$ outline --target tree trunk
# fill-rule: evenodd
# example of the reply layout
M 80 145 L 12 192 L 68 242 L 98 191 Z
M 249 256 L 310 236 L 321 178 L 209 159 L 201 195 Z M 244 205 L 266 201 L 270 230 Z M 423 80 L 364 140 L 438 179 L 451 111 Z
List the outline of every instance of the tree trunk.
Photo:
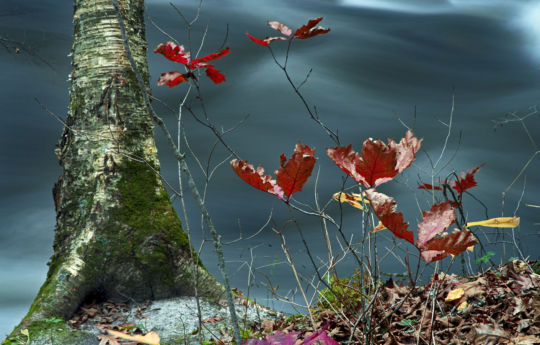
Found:
M 196 273 L 199 277 L 198 288 L 199 295 L 217 299 L 225 290 L 203 267 L 191 246 L 159 177 L 159 166 L 151 116 L 144 102 L 135 75 L 125 54 L 118 20 L 111 0 L 74 0 L 74 39 L 69 112 L 62 137 L 56 152 L 63 172 L 53 190 L 57 216 L 53 255 L 50 261 L 47 278 L 25 318 L 15 331 L 28 327 L 31 323 L 53 316 L 68 318 L 89 295 L 110 299 L 128 299 L 142 300 L 194 294 Z M 118 0 L 133 57 L 148 86 L 143 0 Z

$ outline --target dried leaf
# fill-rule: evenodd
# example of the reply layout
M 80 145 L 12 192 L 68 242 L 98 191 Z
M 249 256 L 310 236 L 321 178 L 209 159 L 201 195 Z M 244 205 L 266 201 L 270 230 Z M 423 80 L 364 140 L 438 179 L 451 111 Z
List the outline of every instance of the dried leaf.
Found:
M 365 196 L 361 196 L 363 194 L 355 193 L 350 194 L 342 192 L 338 192 L 334 194 L 333 195 L 333 199 L 336 201 L 343 203 L 345 202 L 356 208 L 361 209 L 359 210 L 364 210 L 363 203 L 365 204 L 369 203 Z
M 135 341 L 139 343 L 141 343 L 151 345 L 160 345 L 160 339 L 159 335 L 155 332 L 151 331 L 145 335 L 133 335 L 135 336 L 130 335 L 120 332 L 111 330 L 107 330 L 108 333 L 118 338 Z
M 469 222 L 467 223 L 467 227 L 476 226 L 492 227 L 499 228 L 515 228 L 519 226 L 520 221 L 519 217 L 513 216 L 515 217 L 501 217 L 488 219 L 483 221 Z
M 450 291 L 445 299 L 445 302 L 451 302 L 457 300 L 459 300 L 464 294 L 464 290 L 461 288 L 457 288 Z
M 290 36 L 292 32 L 292 31 L 290 28 L 283 24 L 279 22 L 275 21 L 269 21 L 267 24 L 272 28 L 287 36 Z
M 438 260 L 450 254 L 455 256 L 460 254 L 465 251 L 469 247 L 478 243 L 478 241 L 475 236 L 471 233 L 469 229 L 460 230 L 455 228 L 452 233 L 443 233 L 442 237 L 437 237 L 430 240 L 425 247 L 425 251 L 439 251 L 440 253 L 435 256 L 431 253 L 424 255 L 424 252 L 421 252 L 421 256 L 428 262 Z
M 113 345 L 120 345 L 120 344 L 116 338 L 115 336 L 102 335 L 98 335 L 98 337 L 100 340 L 99 345 L 108 345 L 106 344 Z

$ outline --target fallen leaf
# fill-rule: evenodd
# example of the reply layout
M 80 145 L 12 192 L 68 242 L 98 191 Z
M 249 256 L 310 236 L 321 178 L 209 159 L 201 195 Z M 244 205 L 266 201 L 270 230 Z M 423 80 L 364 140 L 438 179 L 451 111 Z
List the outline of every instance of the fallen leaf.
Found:
M 135 336 L 129 335 L 121 332 L 110 330 L 106 330 L 109 334 L 118 338 L 135 341 L 141 343 L 151 345 L 160 345 L 160 339 L 159 335 L 155 332 L 151 331 L 145 335 L 133 335 Z
M 458 300 L 464 295 L 464 290 L 461 288 L 457 288 L 450 291 L 445 299 L 445 302 L 450 302 Z
M 98 335 L 98 337 L 100 340 L 100 341 L 99 345 L 108 345 L 106 344 L 113 345 L 120 345 L 120 344 L 116 338 L 115 336 L 102 335 Z

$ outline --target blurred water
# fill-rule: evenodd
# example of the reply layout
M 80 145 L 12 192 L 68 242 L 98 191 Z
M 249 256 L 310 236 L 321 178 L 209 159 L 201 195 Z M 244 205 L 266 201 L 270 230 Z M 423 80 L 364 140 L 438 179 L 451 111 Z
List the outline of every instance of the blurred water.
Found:
M 424 142 L 425 152 L 420 153 L 414 166 L 396 181 L 380 189 L 395 196 L 413 231 L 421 210 L 429 207 L 429 195 L 417 192 L 418 206 L 414 196 L 416 184 L 429 178 L 429 158 L 436 160 L 443 146 L 454 87 L 455 107 L 452 132 L 443 161 L 453 160 L 440 174 L 463 171 L 485 162 L 477 177 L 479 184 L 472 193 L 487 205 L 490 218 L 501 215 L 501 195 L 535 150 L 519 123 L 509 123 L 494 132 L 492 121 L 513 112 L 524 116 L 537 103 L 540 89 L 540 29 L 538 23 L 539 1 L 352 1 L 317 1 L 209 0 L 204 3 L 201 19 L 192 32 L 192 43 L 196 47 L 208 23 L 203 54 L 212 52 L 223 43 L 225 27 L 229 24 L 228 43 L 233 53 L 215 63 L 227 76 L 226 83 L 215 86 L 203 80 L 203 90 L 208 112 L 218 126 L 231 127 L 246 114 L 251 114 L 247 122 L 225 138 L 241 157 L 266 168 L 269 173 L 278 167 L 280 153 L 290 154 L 297 141 L 316 147 L 320 174 L 317 190 L 323 203 L 342 186 L 341 172 L 325 157 L 324 148 L 334 145 L 319 127 L 312 122 L 264 47 L 255 45 L 244 36 L 247 31 L 260 38 L 273 34 L 265 25 L 266 20 L 279 20 L 295 28 L 314 17 L 324 16 L 322 25 L 332 27 L 329 34 L 293 44 L 289 65 L 296 82 L 303 80 L 310 67 L 314 69 L 303 91 L 329 128 L 338 129 L 343 143 L 352 143 L 358 151 L 366 137 L 399 138 L 406 132 L 396 117 L 407 123 Z M 53 150 L 62 128 L 32 100 L 37 97 L 58 115 L 65 116 L 68 97 L 69 52 L 71 44 L 71 1 L 0 1 L 0 37 L 17 40 L 53 65 L 54 71 L 34 55 L 0 53 L 3 69 L 0 75 L 0 138 L 2 159 L 0 186 L 0 335 L 9 332 L 26 311 L 45 276 L 53 239 L 54 211 L 50 190 L 59 173 Z M 265 223 L 271 209 L 278 226 L 288 219 L 287 209 L 277 200 L 244 184 L 225 164 L 217 170 L 207 190 L 207 205 L 226 242 L 252 234 Z M 249 293 L 261 301 L 270 296 L 264 285 L 268 277 L 284 295 L 295 285 L 282 253 L 278 237 L 268 228 L 257 237 L 229 245 L 225 248 L 233 284 L 248 293 L 248 264 L 256 276 Z M 538 211 L 523 204 L 540 204 L 539 163 L 535 160 L 523 177 L 507 193 L 504 215 L 511 215 L 517 207 L 523 222 L 517 233 L 526 254 L 538 258 Z M 171 9 L 167 1 L 147 1 L 149 16 L 182 43 L 188 44 L 183 22 Z M 192 150 L 205 161 L 215 137 L 185 113 L 185 124 Z M 297 216 L 315 257 L 327 257 L 318 218 Z M 307 277 L 314 275 L 295 227 L 287 226 L 284 230 L 300 272 Z M 157 135 L 164 177 L 176 184 L 176 165 L 160 134 Z M 360 213 L 344 206 L 345 234 L 359 238 Z M 148 54 L 153 84 L 161 73 L 178 67 L 153 53 Z M 201 243 L 200 218 L 192 199 L 187 195 L 189 220 L 195 245 Z M 153 94 L 175 107 L 185 88 L 154 88 Z M 483 207 L 471 198 L 465 200 L 468 219 L 477 220 L 485 217 Z M 509 244 L 486 243 L 488 249 L 496 251 L 495 261 L 514 255 Z M 206 241 L 202 259 L 211 272 L 218 276 L 211 244 Z M 149 51 L 168 38 L 148 24 Z M 404 269 L 391 254 L 382 263 L 383 272 L 401 273 Z M 540 119 L 536 115 L 526 120 L 529 131 L 539 145 Z M 296 198 L 313 206 L 314 178 Z M 178 4 L 186 16 L 194 16 L 198 1 Z M 170 128 L 176 128 L 175 116 L 158 107 Z M 351 260 L 344 260 L 339 272 L 349 273 L 356 266 Z M 212 161 L 215 165 L 227 156 L 219 146 Z M 378 248 L 384 255 L 390 243 L 383 234 Z M 203 176 L 190 156 L 191 167 L 198 179 Z M 283 56 L 283 44 L 275 43 L 276 55 Z M 336 204 L 329 204 L 334 217 L 339 213 Z M 395 250 L 396 256 L 404 256 L 403 250 Z M 275 307 L 286 308 L 286 304 L 274 303 Z M 331 228 L 332 239 L 338 235 Z

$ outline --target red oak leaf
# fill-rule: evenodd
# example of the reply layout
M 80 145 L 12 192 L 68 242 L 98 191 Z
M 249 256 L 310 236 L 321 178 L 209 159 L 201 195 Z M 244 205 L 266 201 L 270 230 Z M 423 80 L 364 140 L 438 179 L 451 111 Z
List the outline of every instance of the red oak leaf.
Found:
M 443 233 L 441 237 L 437 237 L 430 240 L 427 244 L 425 250 L 421 252 L 421 255 L 427 263 L 428 262 L 439 260 L 450 254 L 455 256 L 460 254 L 465 251 L 469 247 L 478 243 L 478 241 L 469 229 L 465 228 L 464 230 L 454 229 L 452 233 Z
M 362 149 L 362 157 L 352 150 L 351 145 L 347 147 L 339 147 L 327 149 L 327 154 L 341 169 L 358 182 L 368 188 L 379 185 L 392 179 L 398 172 L 396 168 L 397 158 L 397 151 L 391 149 L 380 140 L 375 140 L 369 139 L 364 142 Z
M 260 45 L 265 46 L 269 46 L 270 43 L 275 40 L 287 40 L 287 38 L 285 37 L 268 37 L 264 39 L 259 39 L 255 37 L 254 37 L 248 33 L 246 33 L 249 38 L 254 42 Z
M 415 154 L 419 149 L 421 145 L 422 139 L 418 140 L 410 130 L 408 130 L 404 138 L 401 139 L 399 145 L 391 139 L 388 139 L 389 144 L 388 145 L 390 148 L 397 151 L 397 161 L 396 168 L 400 173 L 411 165 L 415 158 Z
M 371 204 L 375 213 L 384 226 L 394 233 L 395 236 L 406 240 L 412 244 L 414 244 L 414 234 L 408 230 L 408 223 L 403 221 L 403 213 L 396 213 L 396 203 L 394 199 L 384 194 L 376 192 L 375 189 L 367 189 L 365 192 L 367 198 Z
M 281 199 L 284 200 L 283 192 L 280 187 L 276 185 L 276 181 L 272 179 L 272 177 L 268 175 L 264 175 L 264 169 L 260 166 L 255 170 L 253 166 L 247 162 L 249 161 L 243 160 L 233 159 L 230 164 L 237 175 L 250 185 L 258 189 L 277 196 Z
M 368 188 L 379 185 L 390 180 L 409 166 L 415 158 L 414 153 L 418 151 L 421 143 L 409 130 L 405 137 L 398 144 L 391 139 L 388 140 L 388 146 L 380 140 L 367 139 L 363 144 L 361 156 L 353 150 L 350 145 L 346 147 L 339 147 L 327 149 L 327 154 L 339 167 L 356 181 Z
M 187 81 L 189 77 L 195 77 L 190 73 L 185 73 L 185 74 L 176 71 L 172 72 L 162 73 L 157 83 L 158 86 L 166 85 L 170 87 L 176 86 L 180 83 Z
M 474 175 L 484 164 L 480 165 L 471 169 L 466 172 L 462 172 L 459 177 L 458 181 L 451 181 L 450 186 L 456 190 L 461 194 L 462 193 L 466 190 L 473 187 L 477 186 L 477 183 L 474 178 Z
M 189 64 L 190 53 L 185 51 L 185 49 L 183 45 L 178 46 L 173 42 L 170 41 L 163 44 L 159 44 L 158 46 L 154 51 L 154 53 L 159 53 L 165 56 L 169 60 L 181 63 L 185 65 Z
M 294 32 L 294 37 L 300 39 L 305 39 L 313 37 L 320 34 L 324 34 L 329 32 L 331 28 L 324 28 L 320 26 L 314 27 L 324 18 L 322 17 L 317 17 L 319 18 L 312 19 L 305 25 L 296 30 L 295 34 Z
M 422 189 L 435 190 L 441 190 L 443 189 L 439 186 L 435 186 L 430 184 L 424 183 L 418 187 L 418 189 Z
M 431 210 L 423 212 L 423 217 L 422 221 L 418 223 L 418 238 L 415 246 L 420 250 L 428 250 L 426 246 L 428 242 L 445 231 L 449 226 L 453 224 L 456 218 L 453 206 L 450 201 L 448 201 L 441 203 L 432 205 Z
M 194 69 L 198 67 L 205 67 L 201 64 L 206 62 L 215 60 L 227 55 L 230 53 L 230 49 L 231 48 L 227 47 L 225 48 L 220 50 L 219 52 L 207 55 L 203 57 L 195 59 L 190 62 L 188 66 L 189 69 Z
M 310 176 L 312 172 L 316 160 L 314 156 L 315 150 L 310 148 L 309 146 L 298 143 L 295 147 L 294 152 L 288 163 L 286 157 L 283 153 L 280 158 L 280 169 L 276 172 L 277 182 L 278 186 L 282 188 L 284 194 L 288 199 L 294 193 L 300 191 Z
M 213 84 L 217 84 L 225 81 L 225 75 L 221 73 L 221 71 L 214 68 L 214 66 L 210 65 L 209 64 L 206 68 L 206 75 L 215 83 Z
M 275 21 L 269 21 L 267 24 L 272 28 L 287 36 L 290 36 L 292 32 L 292 31 L 290 28 L 283 24 L 279 22 Z
M 339 168 L 352 178 L 359 183 L 364 184 L 366 179 L 361 175 L 356 172 L 355 166 L 361 163 L 361 158 L 359 154 L 352 149 L 352 144 L 350 144 L 346 147 L 327 148 L 327 154 L 335 163 Z

